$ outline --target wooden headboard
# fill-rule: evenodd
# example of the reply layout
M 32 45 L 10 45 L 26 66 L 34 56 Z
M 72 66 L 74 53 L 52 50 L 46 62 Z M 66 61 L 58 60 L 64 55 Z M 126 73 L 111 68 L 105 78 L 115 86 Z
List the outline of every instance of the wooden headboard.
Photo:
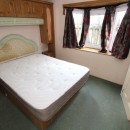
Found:
M 16 58 L 38 51 L 38 49 L 37 44 L 33 41 L 24 37 L 24 36 L 16 34 L 13 34 L 5 36 L 1 41 L 0 39 L 0 62 Z

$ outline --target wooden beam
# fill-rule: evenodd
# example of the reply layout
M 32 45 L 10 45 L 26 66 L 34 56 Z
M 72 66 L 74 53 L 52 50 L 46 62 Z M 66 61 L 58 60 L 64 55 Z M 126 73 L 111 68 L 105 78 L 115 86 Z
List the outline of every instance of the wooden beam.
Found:
M 30 1 L 38 3 L 50 4 L 51 5 L 54 3 L 42 0 L 28 0 Z
M 77 3 L 63 4 L 63 8 L 72 7 L 78 7 L 76 8 L 80 7 L 78 8 L 87 7 L 96 7 L 100 6 L 98 7 L 103 6 L 110 5 L 119 4 L 126 3 L 130 0 L 95 0 L 97 1 L 93 1 L 81 2 Z

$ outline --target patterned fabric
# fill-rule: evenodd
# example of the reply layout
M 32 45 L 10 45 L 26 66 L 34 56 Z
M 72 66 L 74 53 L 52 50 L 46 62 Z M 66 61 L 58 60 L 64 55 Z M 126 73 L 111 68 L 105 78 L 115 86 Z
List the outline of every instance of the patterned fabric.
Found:
M 78 47 L 77 38 L 75 29 L 75 25 L 74 21 L 73 14 L 72 15 L 73 8 L 67 8 L 66 11 L 65 26 L 64 32 L 63 43 L 63 47 L 66 48 L 74 48 Z
M 113 46 L 112 51 L 112 55 L 119 59 L 123 59 L 127 58 L 129 52 L 130 44 L 130 2 L 128 5 L 128 8 L 124 17 L 121 24 L 116 36 Z
M 85 45 L 86 37 L 87 36 L 90 23 L 90 9 L 84 9 L 84 16 L 82 29 L 81 40 L 80 38 L 79 46 L 82 47 Z
M 105 49 L 106 45 L 106 39 L 109 39 L 111 31 L 112 21 L 114 21 L 115 11 L 116 8 L 113 6 L 104 7 L 106 8 L 106 10 L 103 22 L 101 33 L 101 48 L 102 48 L 100 52 L 105 53 L 107 52 L 106 47 Z

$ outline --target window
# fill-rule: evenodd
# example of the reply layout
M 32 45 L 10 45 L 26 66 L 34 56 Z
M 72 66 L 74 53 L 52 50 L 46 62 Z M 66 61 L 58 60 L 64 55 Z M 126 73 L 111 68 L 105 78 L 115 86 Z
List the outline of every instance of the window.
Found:
M 101 33 L 102 25 L 105 13 L 105 8 L 102 8 L 98 9 L 94 9 L 90 11 L 90 24 L 89 29 L 86 40 L 84 47 L 88 47 L 92 48 L 101 49 Z M 106 49 L 109 51 L 111 51 L 113 44 L 114 41 L 120 25 L 123 18 L 125 14 L 127 7 L 125 3 L 124 5 L 118 6 L 118 8 L 116 10 L 115 18 L 113 26 L 111 30 L 111 34 L 110 38 L 106 41 L 107 44 Z M 77 37 L 78 43 L 80 40 L 82 30 L 82 26 L 83 20 L 84 11 L 77 9 L 76 8 L 73 12 L 73 13 L 75 24 Z
M 84 11 L 82 10 L 75 9 L 73 13 L 74 21 L 75 21 L 75 25 L 77 37 L 78 44 L 79 43 L 81 35 L 82 29 L 82 25 L 83 21 Z
M 101 48 L 100 43 L 101 45 L 101 33 L 102 25 L 105 13 L 105 8 L 100 8 L 102 9 L 94 10 L 90 11 L 90 23 L 89 30 L 87 36 L 87 38 L 85 44 L 84 48 L 85 47 L 96 48 L 100 49 Z

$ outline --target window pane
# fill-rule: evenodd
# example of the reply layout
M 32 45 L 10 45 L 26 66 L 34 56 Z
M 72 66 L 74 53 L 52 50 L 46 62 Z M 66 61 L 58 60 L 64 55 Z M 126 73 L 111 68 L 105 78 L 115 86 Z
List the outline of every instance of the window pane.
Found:
M 78 43 L 79 43 L 81 35 L 82 27 L 83 20 L 84 12 L 84 11 L 76 9 L 73 11 L 73 15 L 75 24 L 77 39 Z
M 90 17 L 90 25 L 88 33 L 86 42 L 85 47 L 100 48 L 101 40 L 101 30 L 104 17 L 104 15 L 93 15 L 91 16 Z

